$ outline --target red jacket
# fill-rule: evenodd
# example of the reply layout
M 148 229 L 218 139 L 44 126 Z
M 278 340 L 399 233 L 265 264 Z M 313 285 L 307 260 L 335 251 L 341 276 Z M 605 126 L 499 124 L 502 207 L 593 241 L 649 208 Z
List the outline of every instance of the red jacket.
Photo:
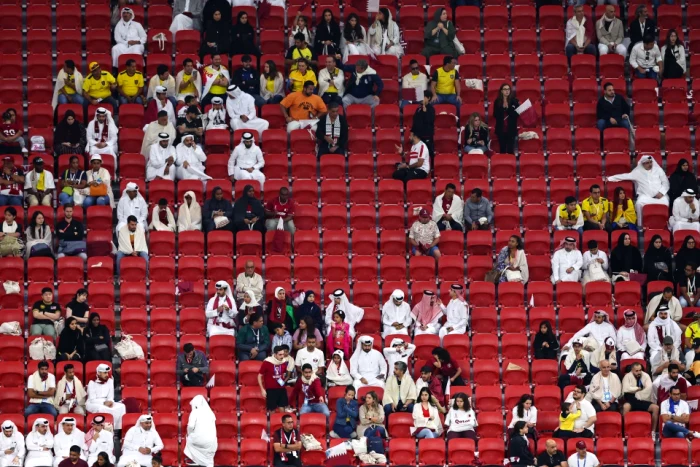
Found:
M 314 404 L 319 403 L 321 398 L 325 396 L 324 390 L 323 390 L 320 379 L 318 377 L 314 379 L 310 385 L 304 384 L 300 376 L 296 382 L 292 392 L 290 404 L 294 407 L 298 407 L 299 403 L 299 396 L 302 395 L 307 400 L 309 404 Z

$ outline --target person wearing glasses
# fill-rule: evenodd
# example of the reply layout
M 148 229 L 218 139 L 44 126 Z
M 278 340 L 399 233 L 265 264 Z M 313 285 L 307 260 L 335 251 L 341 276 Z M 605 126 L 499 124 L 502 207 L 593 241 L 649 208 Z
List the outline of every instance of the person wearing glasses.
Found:
M 657 79 L 659 70 L 663 63 L 661 52 L 652 35 L 645 35 L 641 43 L 637 43 L 632 49 L 630 56 L 630 65 L 633 70 L 637 78 L 646 78 Z
M 421 71 L 421 67 L 416 60 L 411 60 L 409 66 L 410 72 L 402 77 L 402 94 L 401 107 L 410 103 L 419 103 L 419 100 L 416 98 L 415 89 L 420 88 L 424 91 L 428 89 L 428 79 L 426 74 Z M 411 90 L 409 91 L 404 91 L 405 90 Z
M 592 43 L 594 36 L 594 23 L 585 17 L 583 6 L 582 4 L 574 7 L 574 16 L 569 19 L 566 25 L 566 42 L 565 52 L 569 61 L 573 55 L 582 54 L 596 55 L 596 48 Z
M 242 300 L 243 296 L 246 291 L 252 291 L 255 295 L 254 299 L 258 302 L 261 302 L 262 298 L 263 281 L 261 275 L 255 272 L 255 264 L 252 260 L 248 260 L 245 264 L 245 270 L 239 274 L 236 279 L 236 288 L 235 286 L 237 300 Z

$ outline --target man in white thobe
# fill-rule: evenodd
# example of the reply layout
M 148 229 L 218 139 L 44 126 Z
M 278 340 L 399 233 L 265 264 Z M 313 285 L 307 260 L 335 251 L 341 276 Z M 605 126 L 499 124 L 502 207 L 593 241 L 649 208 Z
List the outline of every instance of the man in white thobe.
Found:
M 190 403 L 192 410 L 188 418 L 186 443 L 184 453 L 194 464 L 205 467 L 214 467 L 214 459 L 218 446 L 217 437 L 216 418 L 203 395 L 196 395 Z
M 265 164 L 262 151 L 254 142 L 254 135 L 250 132 L 244 132 L 241 143 L 234 148 L 228 162 L 228 174 L 232 181 L 239 180 L 256 180 L 263 186 L 266 179 L 265 175 L 260 170 Z
M 26 451 L 24 437 L 13 422 L 9 420 L 5 420 L 2 424 L 2 433 L 0 436 L 0 467 L 22 467 L 23 461 Z
M 85 441 L 88 465 L 93 466 L 97 460 L 99 453 L 104 452 L 108 454 L 110 463 L 114 464 L 115 460 L 114 452 L 114 437 L 112 432 L 104 429 L 105 420 L 104 416 L 98 415 L 93 418 L 91 429 L 86 433 Z
M 114 422 L 114 428 L 118 430 L 121 429 L 123 416 L 126 412 L 126 408 L 124 404 L 114 400 L 114 381 L 109 375 L 110 367 L 106 364 L 99 364 L 96 370 L 97 376 L 95 380 L 91 380 L 88 385 L 88 399 L 86 403 L 86 407 L 89 413 L 106 413 L 112 415 Z
M 134 15 L 132 8 L 124 7 L 121 11 L 121 19 L 114 28 L 114 39 L 116 43 L 112 48 L 112 53 L 113 67 L 117 69 L 120 55 L 125 54 L 132 54 L 143 55 L 144 51 L 144 46 L 147 41 L 147 36 L 145 31 L 141 24 L 133 20 Z
M 205 168 L 203 164 L 207 159 L 202 148 L 195 143 L 194 135 L 190 134 L 185 134 L 176 149 L 177 180 L 207 180 L 211 178 L 205 174 Z
M 551 260 L 552 274 L 552 281 L 555 285 L 560 282 L 579 282 L 581 277 L 581 270 L 583 262 L 582 254 L 576 247 L 576 239 L 573 237 L 566 237 L 563 242 L 563 246 L 556 250 L 553 255 Z
M 167 111 L 162 110 L 157 113 L 157 120 L 150 123 L 144 127 L 144 137 L 141 150 L 141 154 L 148 160 L 151 147 L 160 141 L 160 133 L 168 133 L 170 145 L 172 144 L 176 137 L 176 133 L 175 126 L 170 121 Z
M 108 154 L 114 157 L 115 165 L 117 161 L 118 147 L 117 149 L 118 137 L 118 129 L 113 120 L 111 112 L 100 106 L 96 111 L 95 117 L 87 126 L 86 131 L 87 141 L 86 152 L 90 155 L 96 154 L 101 155 Z
M 610 323 L 608 313 L 603 310 L 598 310 L 593 313 L 593 319 L 583 328 L 574 334 L 567 344 L 561 350 L 569 349 L 574 340 L 580 338 L 585 339 L 583 349 L 591 353 L 604 344 L 605 340 L 609 337 L 616 341 L 616 331 L 614 326 Z
M 345 293 L 342 289 L 336 289 L 329 297 L 331 301 L 326 309 L 325 319 L 325 323 L 328 334 L 330 335 L 332 319 L 334 311 L 343 311 L 345 314 L 345 323 L 348 324 L 351 337 L 355 338 L 355 325 L 361 321 L 364 316 L 364 310 L 361 308 L 351 304 L 350 303 Z
M 232 294 L 232 289 L 226 281 L 219 281 L 215 283 L 216 289 L 216 294 L 208 301 L 204 316 L 208 319 L 208 336 L 221 335 L 228 335 L 235 336 L 236 332 L 236 318 L 238 311 L 235 301 Z
M 149 101 L 146 111 L 146 120 L 144 121 L 151 123 L 154 116 L 157 118 L 161 111 L 165 111 L 167 113 L 168 121 L 175 127 L 177 123 L 177 118 L 175 106 L 167 95 L 167 88 L 164 86 L 157 86 L 155 89 L 155 95 L 153 99 Z
M 228 98 L 226 102 L 227 113 L 230 119 L 230 125 L 233 130 L 246 129 L 257 131 L 259 136 L 270 126 L 268 121 L 257 117 L 255 102 L 254 98 L 240 89 L 237 85 L 233 84 L 227 87 Z
M 403 334 L 408 335 L 408 329 L 412 322 L 411 311 L 410 307 L 404 300 L 404 294 L 402 290 L 397 289 L 392 292 L 390 299 L 383 305 L 382 312 L 382 318 L 383 328 L 382 337 L 383 339 L 392 334 Z
M 124 190 L 117 206 L 117 215 L 118 223 L 116 231 L 118 231 L 127 224 L 127 218 L 133 214 L 146 232 L 148 228 L 147 222 L 148 206 L 144 198 L 139 192 L 139 186 L 135 183 L 129 182 Z
M 645 330 L 647 330 L 650 322 L 653 321 L 656 316 L 659 309 L 664 305 L 668 310 L 670 319 L 678 323 L 680 322 L 683 317 L 683 313 L 682 306 L 678 298 L 674 297 L 674 289 L 671 287 L 665 287 L 662 293 L 656 295 L 650 299 L 648 301 L 646 312 L 644 318 Z
M 679 230 L 694 230 L 700 232 L 700 202 L 696 199 L 696 195 L 695 191 L 689 188 L 684 191 L 681 196 L 676 199 L 673 204 L 672 215 L 669 219 L 669 226 L 674 233 Z
M 153 423 L 153 418 L 149 415 L 144 414 L 138 418 L 137 425 L 129 429 L 124 439 L 123 450 L 122 455 L 118 463 L 118 467 L 123 467 L 132 461 L 136 461 L 139 465 L 147 467 L 151 465 L 152 456 L 163 449 L 164 445 Z
M 677 323 L 670 318 L 669 314 L 669 310 L 667 306 L 661 306 L 657 311 L 657 316 L 649 325 L 647 333 L 647 340 L 650 352 L 650 362 L 658 358 L 657 353 L 663 351 L 664 338 L 669 337 L 673 338 L 673 347 L 680 350 L 682 343 L 682 333 L 680 328 Z
M 620 360 L 621 362 L 627 359 L 644 359 L 647 345 L 646 333 L 641 325 L 637 321 L 636 311 L 629 309 L 623 312 L 624 320 L 624 325 L 620 326 L 617 332 L 617 348 L 620 353 Z M 624 367 L 624 363 L 620 366 Z
M 53 467 L 57 467 L 61 462 L 69 457 L 70 453 L 70 449 L 73 445 L 80 447 L 81 451 L 80 459 L 86 460 L 85 448 L 86 449 L 84 440 L 85 434 L 76 427 L 76 419 L 72 417 L 67 417 L 60 422 L 58 432 L 54 437 L 54 449 L 55 457 Z
M 378 351 L 373 348 L 374 338 L 367 336 L 362 336 L 359 340 L 355 350 L 350 360 L 350 373 L 354 380 L 353 384 L 356 389 L 367 386 L 373 386 L 384 387 L 387 373 L 387 365 L 383 355 Z
M 382 352 L 387 362 L 387 368 L 393 368 L 395 363 L 400 361 L 408 365 L 409 360 L 415 351 L 416 346 L 409 341 L 408 343 L 403 339 L 399 337 L 394 337 L 390 342 L 388 347 L 385 347 Z
M 173 36 L 173 43 L 175 40 L 175 34 L 181 30 L 202 30 L 202 15 L 205 1 L 201 0 L 175 0 L 173 3 L 173 20 L 169 29 Z
M 25 443 L 27 454 L 24 462 L 25 467 L 41 467 L 52 466 L 54 462 L 54 457 L 52 451 L 54 443 L 53 435 L 49 429 L 49 423 L 47 419 L 43 418 L 37 418 L 34 422 L 32 430 L 26 437 Z
M 146 180 L 151 181 L 158 179 L 175 180 L 175 162 L 177 157 L 175 148 L 171 145 L 170 136 L 166 133 L 159 133 L 159 143 L 151 146 L 147 163 L 146 172 Z
M 621 174 L 608 177 L 607 180 L 613 182 L 633 180 L 637 197 L 635 204 L 635 208 L 637 213 L 637 223 L 639 227 L 643 226 L 642 221 L 643 207 L 648 204 L 657 204 L 669 206 L 669 199 L 667 193 L 669 189 L 669 182 L 664 171 L 656 162 L 652 156 L 644 155 L 640 160 L 638 165 L 628 174 Z
M 228 119 L 226 111 L 224 107 L 223 99 L 220 97 L 214 97 L 212 100 L 212 106 L 206 114 L 206 125 L 205 130 L 220 129 L 228 129 L 228 125 L 227 123 Z
M 450 300 L 444 312 L 446 319 L 445 324 L 441 327 L 438 335 L 442 341 L 447 334 L 466 334 L 469 317 L 469 309 L 464 296 L 464 288 L 458 284 L 453 284 L 449 290 Z

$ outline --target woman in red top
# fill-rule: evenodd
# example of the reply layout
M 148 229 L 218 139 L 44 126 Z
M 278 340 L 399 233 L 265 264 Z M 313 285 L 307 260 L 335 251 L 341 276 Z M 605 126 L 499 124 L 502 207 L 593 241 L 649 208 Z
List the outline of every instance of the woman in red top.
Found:
M 440 418 L 440 414 L 444 414 L 445 410 L 432 395 L 427 387 L 424 387 L 420 390 L 418 398 L 420 402 L 414 405 L 413 415 L 415 431 L 414 432 L 415 436 L 420 439 L 425 438 L 429 439 L 439 437 L 443 431 L 442 426 L 442 422 Z

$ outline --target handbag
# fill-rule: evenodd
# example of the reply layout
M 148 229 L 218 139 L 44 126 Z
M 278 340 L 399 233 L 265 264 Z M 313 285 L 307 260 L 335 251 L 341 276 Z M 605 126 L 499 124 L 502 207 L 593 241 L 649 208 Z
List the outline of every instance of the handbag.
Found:
M 301 434 L 301 439 L 303 447 L 307 451 L 318 451 L 323 450 L 321 445 L 312 434 Z
M 46 244 L 41 243 L 32 246 L 30 252 L 30 257 L 53 257 L 53 253 L 50 247 Z
M 485 282 L 498 283 L 501 273 L 498 269 L 494 268 L 493 269 L 487 272 L 485 276 Z
M 0 334 L 12 335 L 17 336 L 21 335 L 22 331 L 21 327 L 19 322 L 15 321 L 5 322 L 0 325 Z
M 521 271 L 514 271 L 506 269 L 505 271 L 506 281 L 509 282 L 522 282 L 523 280 L 522 276 Z
M 98 197 L 107 196 L 107 185 L 103 183 L 100 184 L 96 186 L 90 186 L 89 189 L 90 195 L 88 196 L 94 197 Z
M 33 340 L 29 346 L 29 355 L 31 360 L 44 360 L 44 338 L 39 338 L 34 340 Z
M 143 350 L 140 345 L 135 342 L 130 335 L 124 335 L 121 341 L 115 345 L 115 349 L 118 353 L 122 360 L 137 360 L 135 359 L 144 360 L 144 354 Z M 95 349 L 99 350 L 98 345 Z
M 3 285 L 5 292 L 7 295 L 12 294 L 19 294 L 20 292 L 20 287 L 18 282 L 14 281 L 4 281 Z
M 62 241 L 59 245 L 61 248 L 60 253 L 61 253 L 67 256 L 75 256 L 87 252 L 87 246 L 85 241 L 68 241 L 66 242 Z
M 607 275 L 603 269 L 601 264 L 595 261 L 588 265 L 589 281 L 590 282 L 607 281 L 608 279 Z
M 65 321 L 62 317 L 58 320 L 54 321 L 54 325 L 56 334 L 58 337 L 61 334 L 65 327 Z

